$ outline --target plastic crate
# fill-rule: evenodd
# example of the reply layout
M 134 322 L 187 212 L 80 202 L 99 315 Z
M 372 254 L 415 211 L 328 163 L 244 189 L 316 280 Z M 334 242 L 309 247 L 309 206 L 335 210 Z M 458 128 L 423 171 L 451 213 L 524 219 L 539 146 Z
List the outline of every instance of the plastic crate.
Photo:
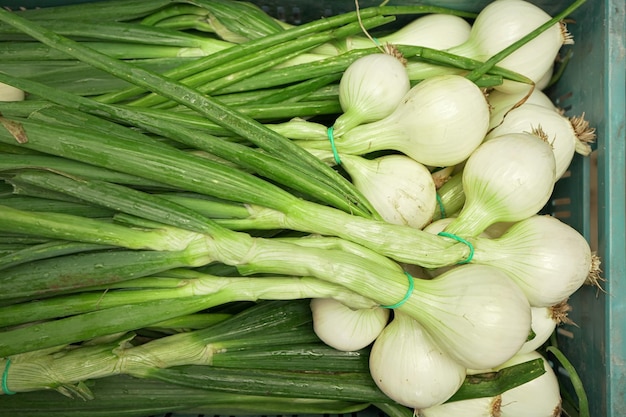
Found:
M 572 17 L 575 21 L 567 26 L 574 36 L 573 55 L 561 79 L 549 92 L 554 101 L 570 115 L 584 114 L 597 131 L 597 145 L 592 158 L 576 157 L 566 178 L 559 181 L 547 211 L 580 231 L 590 242 L 601 258 L 605 293 L 590 287 L 581 288 L 570 300 L 573 310 L 569 316 L 577 325 L 565 325 L 559 328 L 557 338 L 560 346 L 575 366 L 585 386 L 589 398 L 591 417 L 626 417 L 626 224 L 626 161 L 626 3 L 622 0 L 588 0 Z M 315 1 L 295 0 L 252 0 L 270 14 L 289 20 L 340 13 L 353 8 L 353 0 L 319 0 Z M 477 12 L 490 0 L 429 0 L 420 2 Z M 43 0 L 0 1 L 0 6 L 17 7 L 40 7 L 85 2 L 90 0 L 43 1 Z M 570 0 L 530 0 L 553 15 L 570 4 Z M 380 417 L 380 412 L 369 409 L 349 417 Z M 391 4 L 416 4 L 417 0 L 392 0 Z M 361 0 L 361 8 L 377 4 L 379 1 Z M 172 417 L 196 417 L 182 414 L 167 414 Z M 568 376 L 562 371 L 560 376 L 566 385 Z

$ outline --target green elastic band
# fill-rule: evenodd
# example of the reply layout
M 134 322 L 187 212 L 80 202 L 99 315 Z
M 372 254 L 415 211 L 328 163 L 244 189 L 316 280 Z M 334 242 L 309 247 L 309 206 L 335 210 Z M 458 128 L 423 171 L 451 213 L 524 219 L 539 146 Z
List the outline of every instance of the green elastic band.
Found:
M 5 368 L 2 377 L 2 391 L 7 395 L 12 395 L 16 394 L 15 392 L 11 391 L 8 387 L 7 383 L 8 375 L 8 370 L 10 366 L 11 361 L 10 358 L 7 358 Z
M 469 263 L 473 259 L 474 253 L 474 248 L 472 244 L 468 241 L 458 236 L 451 233 L 443 232 L 439 232 L 438 235 L 451 238 L 455 240 L 468 246 L 469 250 L 470 251 L 468 257 L 464 260 L 457 263 L 459 264 L 465 264 Z
M 441 198 L 439 194 L 437 192 L 436 194 L 436 198 L 440 211 L 440 216 L 443 220 L 446 216 L 445 215 L 445 209 Z
M 331 145 L 331 147 L 335 161 L 337 165 L 341 165 L 341 161 L 334 142 L 334 137 L 333 133 L 334 129 L 334 126 L 330 126 L 327 130 L 327 133 L 329 141 Z
M 408 277 L 409 285 L 408 289 L 403 299 L 396 303 L 392 305 L 381 305 L 382 308 L 393 309 L 398 308 L 404 304 L 409 298 L 413 291 L 414 287 L 414 280 L 412 276 L 407 272 L 405 271 L 406 276 Z

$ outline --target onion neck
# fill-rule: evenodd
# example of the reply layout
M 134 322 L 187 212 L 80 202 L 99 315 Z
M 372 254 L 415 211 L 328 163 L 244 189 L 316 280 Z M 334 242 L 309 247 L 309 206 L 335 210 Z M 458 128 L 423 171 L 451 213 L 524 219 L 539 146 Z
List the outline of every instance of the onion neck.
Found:
M 406 140 L 409 132 L 405 132 L 402 123 L 398 123 L 392 116 L 387 118 L 374 122 L 357 126 L 335 140 L 335 142 L 338 152 L 355 155 L 360 155 L 381 150 L 390 150 L 397 149 L 399 144 Z

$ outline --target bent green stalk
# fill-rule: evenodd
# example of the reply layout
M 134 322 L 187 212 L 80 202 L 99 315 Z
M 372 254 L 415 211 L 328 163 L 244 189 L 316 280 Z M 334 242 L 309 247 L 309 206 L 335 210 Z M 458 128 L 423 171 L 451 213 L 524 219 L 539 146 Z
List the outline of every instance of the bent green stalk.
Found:
M 262 277 L 222 277 L 189 271 L 188 278 L 179 278 L 169 277 L 167 272 L 145 278 L 138 279 L 142 287 L 134 287 L 135 280 L 125 281 L 119 290 L 114 289 L 118 286 L 114 283 L 103 287 L 98 291 L 87 288 L 84 292 L 59 296 L 23 303 L 0 307 L 0 322 L 5 327 L 43 320 L 58 319 L 79 314 L 159 300 L 180 299 L 203 296 L 208 300 L 213 297 L 213 306 L 237 301 L 280 300 L 308 298 L 333 298 L 353 308 L 369 308 L 378 307 L 375 303 L 339 285 L 309 277 L 266 276 Z M 106 320 L 110 313 L 103 311 L 102 318 Z M 157 313 L 149 320 L 160 321 Z M 144 282 L 155 285 L 147 287 Z M 133 330 L 129 328 L 122 331 Z

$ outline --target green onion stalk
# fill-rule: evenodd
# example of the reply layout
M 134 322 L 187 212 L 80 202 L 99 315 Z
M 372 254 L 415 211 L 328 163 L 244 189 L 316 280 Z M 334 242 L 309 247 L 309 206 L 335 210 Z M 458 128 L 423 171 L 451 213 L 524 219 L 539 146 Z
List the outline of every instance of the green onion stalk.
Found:
M 444 280 L 413 280 L 398 264 L 373 250 L 338 239 L 319 238 L 297 239 L 258 238 L 223 228 L 209 219 L 185 210 L 169 221 L 186 223 L 193 231 L 165 225 L 155 220 L 170 217 L 172 204 L 163 203 L 156 197 L 115 185 L 98 194 L 110 202 L 119 201 L 120 209 L 130 213 L 116 216 L 116 223 L 62 214 L 30 212 L 3 207 L 0 228 L 8 231 L 54 238 L 120 246 L 130 249 L 68 255 L 24 263 L 4 270 L 0 283 L 5 291 L 1 298 L 7 305 L 132 279 L 182 267 L 200 267 L 216 262 L 234 266 L 242 275 L 275 274 L 315 277 L 347 288 L 379 305 L 397 308 L 423 323 L 456 358 L 475 370 L 488 368 L 475 353 L 494 348 L 494 354 L 485 356 L 496 361 L 516 351 L 528 332 L 528 302 L 518 288 L 497 268 L 467 265 L 457 269 Z M 77 342 L 89 338 L 144 327 L 156 322 L 199 311 L 220 302 L 210 297 L 193 296 L 182 299 L 156 299 L 133 305 L 124 305 L 24 327 L 9 329 L 1 334 L 0 351 L 1 356 Z M 498 292 L 497 302 L 511 314 L 499 316 L 507 323 L 502 329 L 492 316 L 488 323 L 476 309 L 485 297 L 493 302 L 493 291 Z M 449 327 L 440 327 L 440 310 L 453 300 L 456 306 L 454 313 L 445 318 Z M 472 317 L 474 328 L 464 337 L 457 325 L 466 325 L 468 317 Z M 152 221 L 134 217 L 134 213 L 153 216 Z M 103 320 L 101 316 L 112 312 L 116 320 Z M 508 334 L 506 346 L 502 346 L 502 333 Z M 31 337 L 36 330 L 39 338 Z
M 145 417 L 170 413 L 178 413 L 190 415 L 254 415 L 260 413 L 268 415 L 296 414 L 300 415 L 347 414 L 364 410 L 370 405 L 367 401 L 360 403 L 338 400 L 285 397 L 278 397 L 265 394 L 258 396 L 208 390 L 167 383 L 157 380 L 136 378 L 123 375 L 85 381 L 84 384 L 94 396 L 91 400 L 83 401 L 61 395 L 57 392 L 50 390 L 28 392 L 3 397 L 3 408 L 7 413 L 28 417 L 66 417 L 70 415 L 77 417 L 108 417 L 112 415 L 123 417 Z M 403 406 L 401 410 L 389 416 L 410 417 L 413 413 Z
M 155 12 L 171 3 L 169 0 L 112 0 L 105 2 L 95 2 L 91 4 L 77 4 L 19 10 L 13 12 L 31 20 L 60 19 L 72 20 L 82 18 L 83 20 L 87 14 L 91 20 L 100 21 L 130 21 L 142 18 Z
M 257 303 L 226 319 L 201 330 L 180 333 L 149 340 L 143 343 L 136 342 L 133 334 L 96 339 L 82 346 L 58 346 L 50 349 L 8 357 L 0 362 L 4 369 L 3 394 L 44 390 L 56 390 L 69 397 L 76 397 L 98 402 L 101 398 L 97 389 L 93 391 L 90 386 L 99 387 L 90 381 L 127 375 L 145 380 L 148 387 L 156 380 L 171 384 L 174 391 L 182 387 L 207 390 L 207 395 L 220 392 L 257 397 L 271 393 L 271 398 L 305 398 L 315 400 L 331 400 L 374 405 L 385 410 L 408 410 L 397 405 L 377 388 L 368 371 L 369 349 L 345 352 L 330 348 L 319 341 L 313 331 L 308 303 L 305 299 L 287 302 L 279 301 Z M 497 394 L 541 375 L 544 368 L 531 361 L 494 372 L 475 375 L 467 379 L 455 395 L 453 401 Z M 16 407 L 24 407 L 19 394 L 15 398 Z
M 283 228 L 327 235 L 335 235 L 364 245 L 403 262 L 409 262 L 431 267 L 453 264 L 467 257 L 467 248 L 463 245 L 453 244 L 440 237 L 415 229 L 352 215 L 326 206 L 302 199 L 259 178 L 238 170 L 183 151 L 144 141 L 131 141 L 110 134 L 104 138 L 100 132 L 90 132 L 86 127 L 79 131 L 62 126 L 56 127 L 50 123 L 37 122 L 31 118 L 15 121 L 24 131 L 29 140 L 21 146 L 42 152 L 80 161 L 139 176 L 180 189 L 267 208 L 280 212 L 283 217 Z M 9 131 L 0 131 L 0 141 L 15 145 L 15 138 Z M 256 152 L 258 163 L 265 163 L 269 159 Z M 242 146 L 237 149 L 251 156 L 250 148 Z M 181 136 L 188 132 L 181 126 L 178 131 Z M 247 163 L 256 163 L 250 157 Z M 305 177 L 300 175 L 296 179 L 300 180 Z

